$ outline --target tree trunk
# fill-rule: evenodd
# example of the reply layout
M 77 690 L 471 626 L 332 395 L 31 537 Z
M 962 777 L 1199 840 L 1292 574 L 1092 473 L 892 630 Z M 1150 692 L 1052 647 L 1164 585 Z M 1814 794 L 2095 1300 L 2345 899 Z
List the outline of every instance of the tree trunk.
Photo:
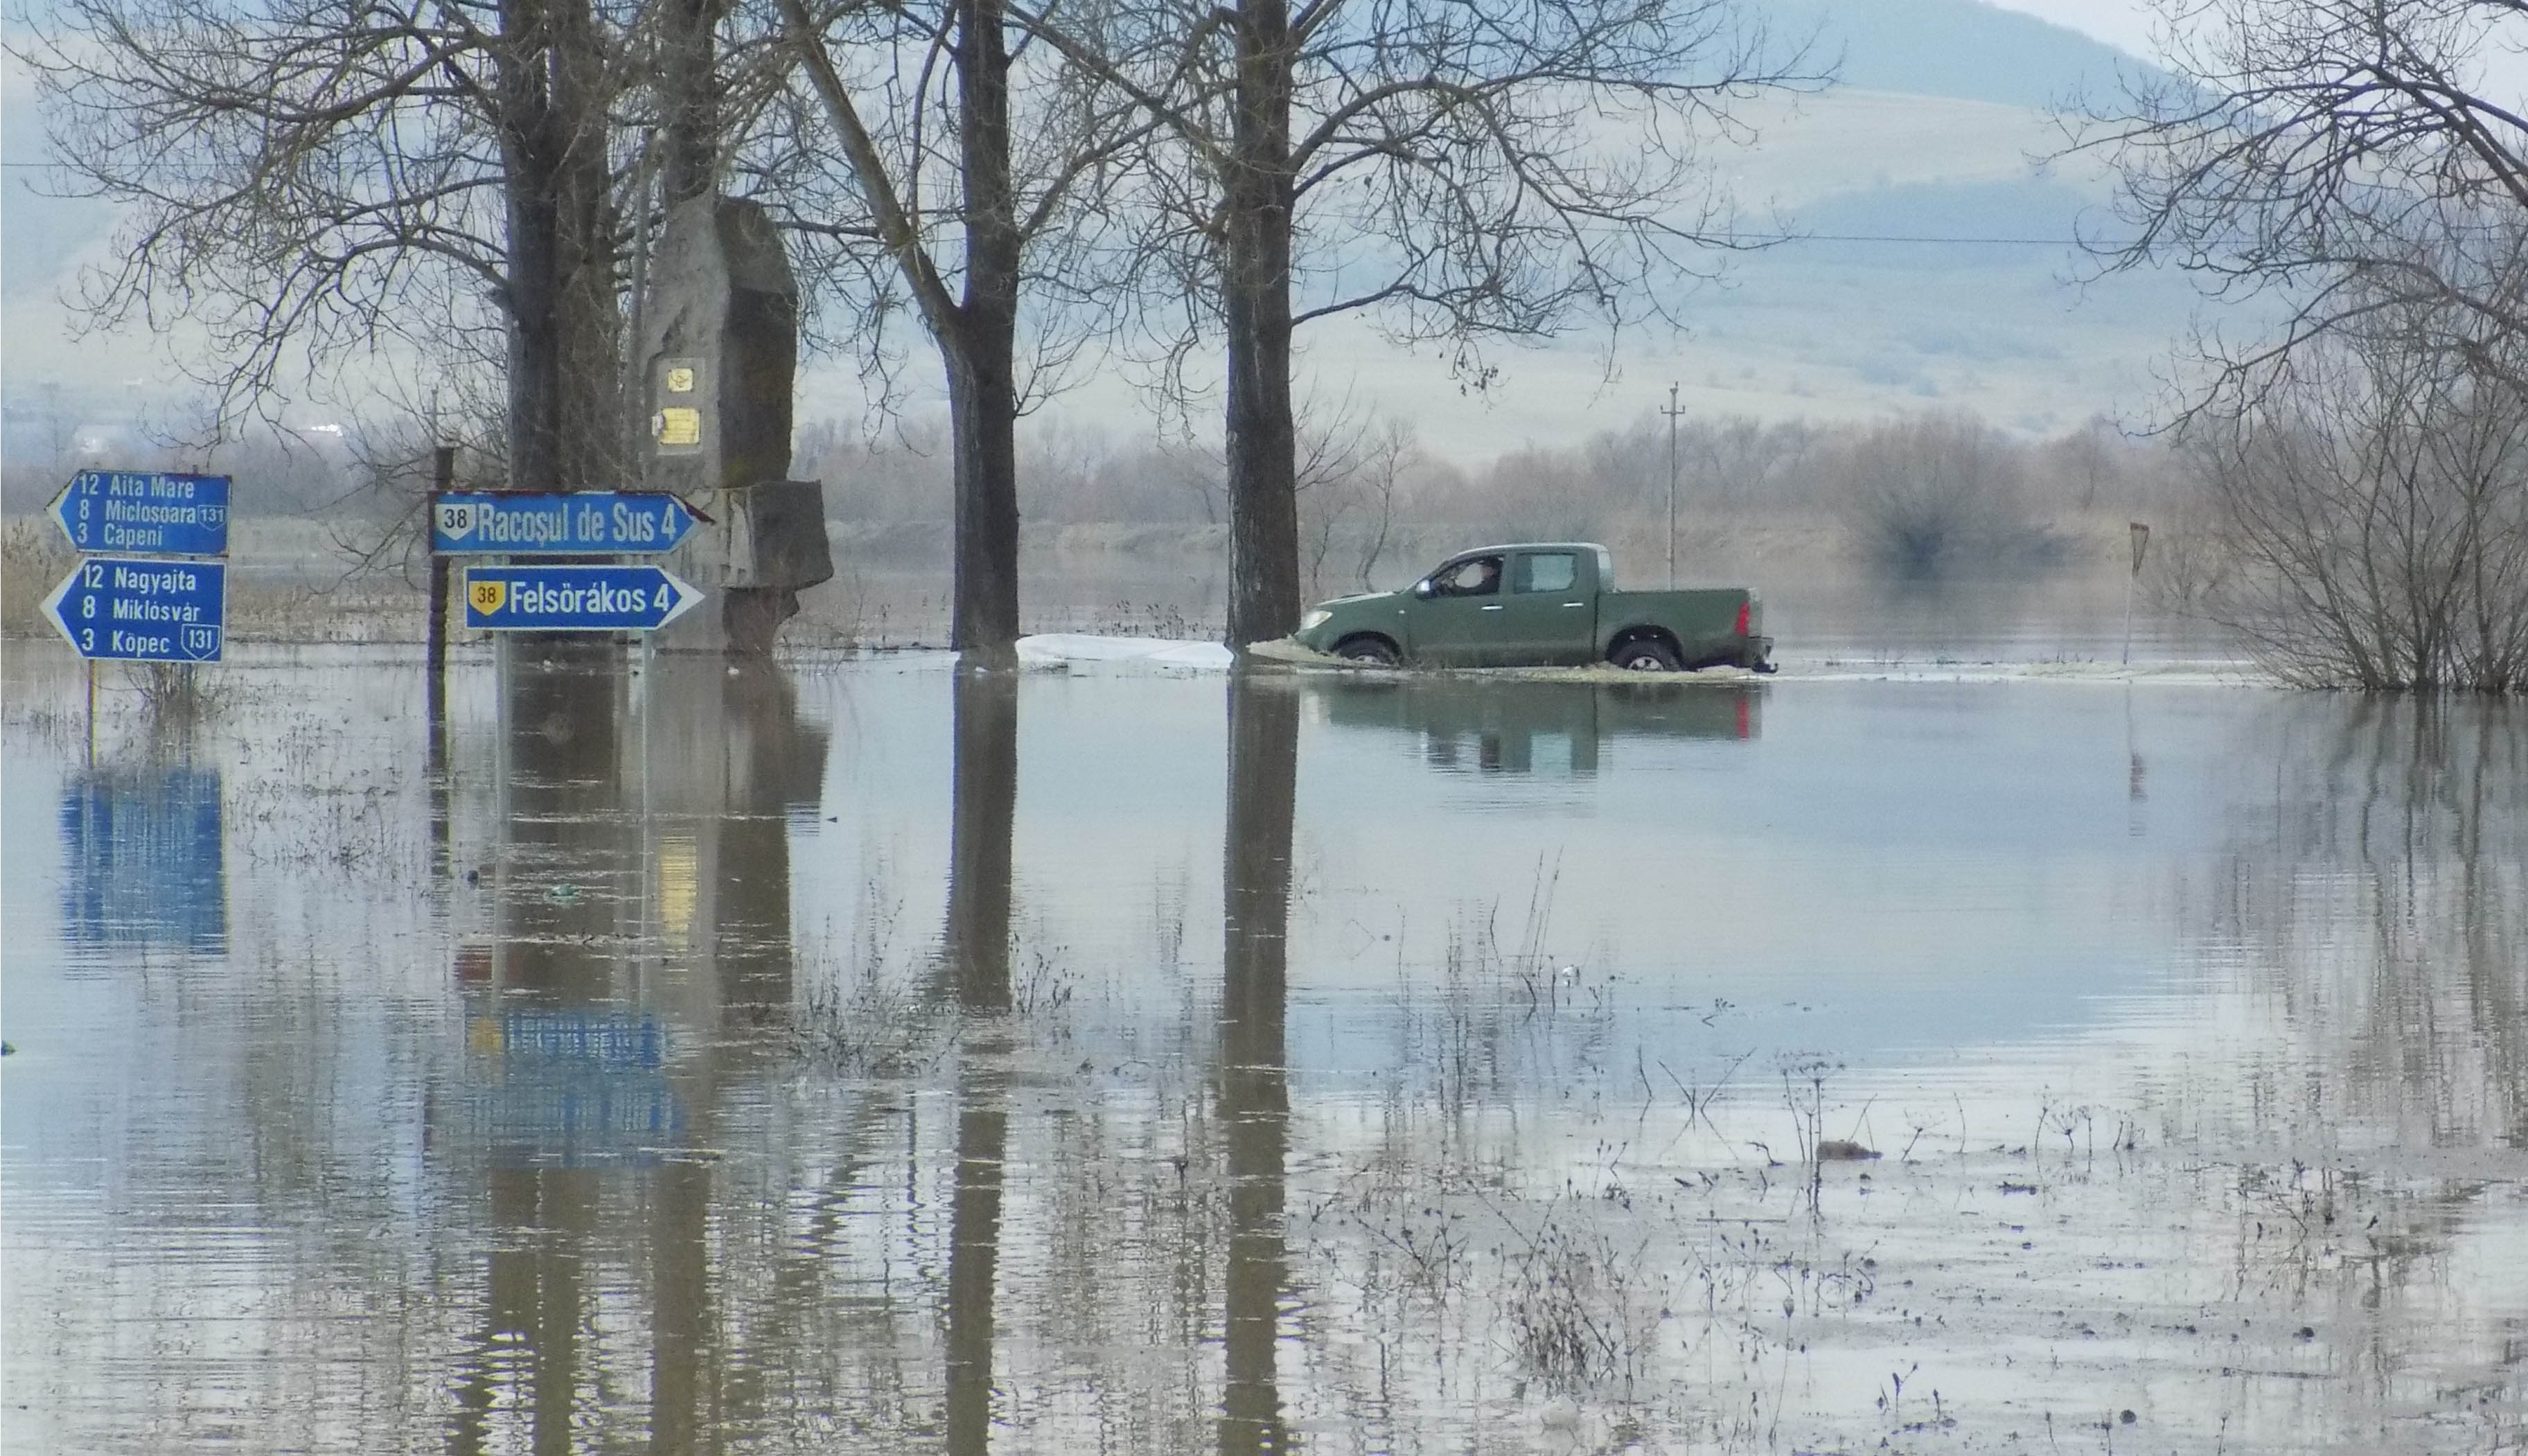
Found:
M 507 213 L 507 259 L 509 483 L 514 490 L 555 490 L 558 478 L 554 414 L 559 395 L 555 281 L 559 253 L 557 203 L 544 123 L 550 114 L 544 67 L 547 22 L 542 0 L 510 0 L 502 7 L 503 29 L 497 62 L 498 104 L 503 149 Z
M 614 253 L 606 66 L 596 37 L 589 0 L 571 0 L 557 10 L 553 62 L 559 216 L 559 242 L 560 386 L 557 473 L 563 490 L 612 489 L 625 484 L 618 430 L 621 340 Z
M 665 208 L 714 191 L 717 183 L 720 87 L 715 69 L 715 27 L 722 8 L 721 0 L 667 0 L 660 12 L 660 88 L 664 101 L 661 135 L 663 157 L 662 187 Z
M 1018 410 L 1015 354 L 1022 248 L 1012 192 L 1008 57 L 1002 0 L 960 0 L 955 57 L 960 78 L 960 139 L 966 204 L 964 292 L 953 337 L 940 339 L 947 362 L 954 455 L 956 563 L 951 646 L 980 665 L 1004 665 L 1012 658 L 1019 630 L 1018 574 L 1019 539 L 1015 433 Z
M 969 333 L 947 355 L 953 452 L 955 564 L 951 645 L 975 666 L 1011 665 L 1019 633 L 1018 569 L 1019 522 L 1016 494 L 1016 395 L 1009 334 L 1000 347 L 975 343 Z
M 1226 473 L 1231 528 L 1228 638 L 1233 647 L 1269 640 L 1296 630 L 1300 607 L 1295 484 L 1296 449 L 1290 387 L 1292 217 L 1294 194 L 1290 120 L 1293 60 L 1287 0 L 1241 0 L 1237 11 L 1238 78 L 1231 166 L 1225 182 L 1224 301 L 1228 345 L 1226 428 Z
M 508 0 L 498 58 L 498 92 L 508 218 L 508 260 L 510 485 L 526 491 L 577 490 L 613 484 L 620 471 L 617 315 L 611 248 L 606 79 L 587 0 Z

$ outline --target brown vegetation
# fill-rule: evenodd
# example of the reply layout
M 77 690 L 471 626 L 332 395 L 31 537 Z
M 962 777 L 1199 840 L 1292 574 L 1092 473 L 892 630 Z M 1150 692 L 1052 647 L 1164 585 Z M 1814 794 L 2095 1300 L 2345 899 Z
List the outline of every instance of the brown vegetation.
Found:
M 2040 574 L 2091 554 L 2095 521 L 2174 510 L 2179 480 L 2167 449 L 2094 422 L 2049 442 L 2010 438 L 1971 416 L 1952 412 L 1860 426 L 1724 418 L 1688 420 L 1679 431 L 1680 556 L 1707 571 L 1751 551 L 1790 551 L 1894 582 Z M 1615 545 L 1627 579 L 1647 586 L 1664 555 L 1667 462 L 1664 422 L 1647 414 L 1639 423 L 1559 447 L 1527 446 L 1480 463 L 1458 464 L 1432 455 L 1403 420 L 1343 418 L 1303 431 L 1304 482 L 1298 499 L 1305 586 L 1312 597 L 1402 585 L 1439 553 L 1485 540 L 1588 539 Z M 1022 440 L 1021 511 L 1033 533 L 1056 532 L 1079 546 L 1103 538 L 1122 550 L 1154 546 L 1148 527 L 1178 527 L 1185 541 L 1224 522 L 1225 474 L 1218 454 L 1185 442 L 1123 440 L 1092 430 L 1040 427 Z M 877 443 L 829 423 L 802 431 L 802 470 L 848 486 L 831 494 L 831 512 L 857 533 L 884 532 L 898 540 L 940 518 L 947 493 L 944 448 L 934 433 L 913 428 Z
M 2228 390 L 2197 415 L 2187 434 L 2209 527 L 2209 572 L 2197 587 L 2200 611 L 2237 633 L 2269 668 L 2288 681 L 2312 686 L 2504 692 L 2528 685 L 2528 409 L 2508 383 L 2384 322 L 2392 313 L 2291 352 L 2252 392 Z
M 2220 300 L 2263 299 L 2280 320 L 2235 344 L 2215 328 L 2196 343 L 2209 384 L 2186 409 L 2208 531 L 2181 555 L 2171 592 L 2240 634 L 2268 666 L 2291 682 L 2382 689 L 2516 689 L 2528 667 L 2528 474 L 2520 459 L 2528 417 L 2528 124 L 2510 99 L 2493 93 L 2482 58 L 2517 48 L 2528 15 L 2512 0 L 2160 0 L 2168 51 L 2113 113 L 2092 113 L 2075 142 L 2110 152 L 2122 174 L 2121 235 L 2098 243 L 2113 268 L 2175 263 Z

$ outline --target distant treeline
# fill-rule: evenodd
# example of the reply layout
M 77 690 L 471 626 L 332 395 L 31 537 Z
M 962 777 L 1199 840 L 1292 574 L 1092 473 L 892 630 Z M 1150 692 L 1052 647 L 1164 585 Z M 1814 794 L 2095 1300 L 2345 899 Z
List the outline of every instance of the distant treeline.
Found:
M 1806 516 L 1825 545 L 1891 578 L 1921 579 L 2043 571 L 2067 559 L 2075 522 L 2098 513 L 2146 512 L 2174 500 L 2180 479 L 2168 450 L 2096 420 L 2051 441 L 2015 438 L 1964 412 L 1941 412 L 1859 425 L 1710 416 L 1679 421 L 1674 450 L 1679 542 L 1686 555 L 1706 555 L 1731 524 L 1762 516 Z M 1488 539 L 1590 539 L 1621 543 L 1636 552 L 1663 549 L 1670 475 L 1667 423 L 1654 414 L 1566 446 L 1527 446 L 1473 465 L 1437 458 L 1401 420 L 1342 415 L 1304 431 L 1300 477 L 1302 561 L 1314 593 L 1391 584 L 1426 561 L 1396 559 L 1397 549 Z M 1217 449 L 1051 423 L 1022 436 L 1020 490 L 1023 518 L 1032 527 L 1112 524 L 1204 526 L 1226 521 L 1223 468 Z M 940 521 L 948 501 L 948 454 L 937 427 L 909 426 L 879 440 L 828 422 L 802 430 L 798 470 L 827 482 L 828 514 L 863 527 Z
M 238 483 L 235 502 L 238 514 L 294 515 L 368 512 L 399 507 L 373 489 L 378 473 L 362 460 L 360 442 L 348 434 L 252 430 L 207 450 L 151 442 L 140 430 L 119 431 L 110 442 L 83 443 L 76 434 L 58 431 L 52 440 L 39 429 L 12 441 L 5 465 L 0 465 L 0 496 L 9 515 L 42 510 L 77 471 L 84 469 L 168 470 L 229 474 Z

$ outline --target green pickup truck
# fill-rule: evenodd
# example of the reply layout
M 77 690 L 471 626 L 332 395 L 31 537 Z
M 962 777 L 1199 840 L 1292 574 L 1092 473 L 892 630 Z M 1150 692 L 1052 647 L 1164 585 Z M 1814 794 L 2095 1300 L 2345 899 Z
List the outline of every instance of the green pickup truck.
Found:
M 1608 664 L 1634 671 L 1668 672 L 1727 665 L 1770 673 L 1770 639 L 1761 636 L 1761 602 L 1743 589 L 1628 592 L 1615 589 L 1610 552 L 1603 546 L 1585 543 L 1542 543 L 1487 546 L 1454 555 L 1404 591 L 1347 597 L 1327 601 L 1307 612 L 1294 639 L 1303 648 L 1367 664 L 1459 667 Z

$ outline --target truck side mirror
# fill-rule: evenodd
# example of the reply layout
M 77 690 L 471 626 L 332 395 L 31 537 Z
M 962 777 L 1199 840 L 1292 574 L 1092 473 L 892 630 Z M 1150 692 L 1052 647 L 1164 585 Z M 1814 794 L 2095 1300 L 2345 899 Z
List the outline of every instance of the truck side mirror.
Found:
M 1431 598 L 1435 594 L 1435 588 L 1433 582 L 1427 578 L 1415 583 L 1412 589 L 1412 595 L 1419 598 Z

